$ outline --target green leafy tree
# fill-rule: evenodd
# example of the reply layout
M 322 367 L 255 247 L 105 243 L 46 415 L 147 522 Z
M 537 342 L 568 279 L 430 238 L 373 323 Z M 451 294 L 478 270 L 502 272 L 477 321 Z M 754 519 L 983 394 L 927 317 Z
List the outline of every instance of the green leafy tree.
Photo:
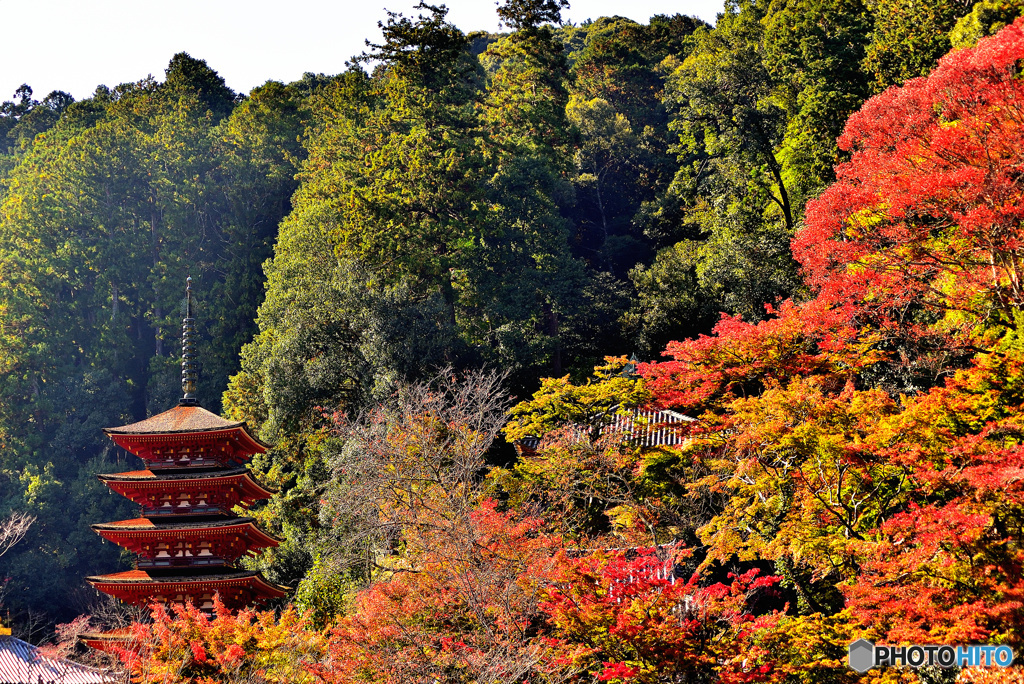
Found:
M 834 180 L 833 168 L 840 159 L 836 141 L 846 120 L 869 95 L 868 75 L 861 69 L 872 25 L 869 10 L 862 0 L 775 0 L 769 7 L 764 23 L 764 63 L 777 84 L 776 93 L 788 114 L 788 120 L 779 155 L 785 180 L 798 196 L 796 201 L 801 204 Z
M 424 290 L 441 289 L 455 317 L 455 298 L 451 283 L 451 270 L 458 267 L 461 254 L 488 227 L 478 192 L 483 168 L 475 118 L 476 80 L 480 78 L 478 62 L 468 54 L 466 35 L 445 20 L 446 9 L 422 4 L 417 8 L 430 12 L 414 20 L 393 13 L 382 26 L 384 41 L 358 60 L 381 62 L 369 84 L 369 96 L 375 100 L 347 132 L 352 137 L 342 142 L 346 154 L 361 149 L 359 156 L 339 159 L 348 165 L 344 186 L 338 187 L 345 217 L 334 229 L 339 251 L 379 268 L 394 282 L 408 275 L 419 281 Z
M 490 263 L 469 286 L 497 304 L 483 320 L 499 319 L 476 332 L 475 337 L 496 347 L 503 364 L 511 361 L 517 384 L 523 385 L 524 374 L 545 365 L 561 373 L 565 348 L 562 323 L 584 304 L 580 297 L 587 277 L 582 264 L 572 256 L 569 243 L 572 227 L 562 211 L 571 201 L 572 187 L 569 182 L 571 132 L 566 114 L 568 66 L 561 43 L 547 22 L 557 21 L 562 3 L 531 0 L 499 5 L 501 21 L 517 30 L 493 44 L 484 56 L 498 65 L 487 85 L 482 121 L 490 133 L 488 152 L 494 170 L 487 187 L 499 239 L 486 257 Z
M 577 29 L 585 35 L 584 45 L 574 56 L 568 114 L 578 133 L 574 156 L 577 203 L 572 216 L 576 222 L 578 252 L 598 268 L 610 269 L 620 279 L 637 263 L 649 264 L 656 247 L 663 245 L 657 223 L 674 232 L 679 215 L 669 209 L 669 203 L 658 201 L 670 184 L 679 166 L 671 149 L 673 136 L 668 129 L 669 115 L 664 102 L 665 71 L 659 65 L 668 56 L 681 59 L 690 52 L 689 36 L 702 22 L 689 16 L 653 16 L 647 26 L 620 17 L 602 18 Z
M 391 13 L 383 25 L 384 41 L 356 61 L 378 61 L 372 77 L 356 67 L 322 87 L 311 97 L 311 116 L 300 185 L 267 267 L 267 296 L 258 313 L 259 334 L 243 351 L 242 368 L 225 396 L 228 412 L 248 419 L 275 448 L 253 464 L 280 492 L 262 514 L 287 541 L 256 563 L 281 580 L 294 584 L 315 564 L 320 488 L 326 476 L 323 453 L 326 427 L 334 410 L 355 411 L 372 398 L 387 395 L 393 382 L 463 358 L 465 346 L 457 333 L 462 307 L 453 280 L 489 227 L 481 194 L 483 163 L 475 119 L 481 73 L 464 35 L 445 20 L 444 9 L 421 4 L 417 20 Z
M 138 419 L 170 407 L 178 399 L 180 303 L 185 274 L 192 272 L 200 292 L 200 316 L 207 333 L 202 343 L 204 404 L 215 410 L 228 375 L 236 369 L 239 347 L 252 333 L 251 317 L 263 287 L 253 268 L 268 256 L 277 222 L 287 209 L 301 124 L 298 109 L 301 94 L 278 84 L 267 85 L 236 109 L 235 96 L 205 63 L 183 54 L 173 58 L 163 83 L 152 79 L 97 91 L 93 98 L 74 104 L 64 97 L 48 98 L 20 117 L 17 127 L 27 126 L 37 110 L 58 119 L 44 131 L 36 132 L 9 171 L 0 209 L 0 342 L 3 452 L 0 458 L 0 505 L 5 510 L 28 510 L 39 519 L 23 546 L 4 560 L 4 573 L 11 578 L 10 606 L 16 610 L 35 610 L 54 618 L 85 610 L 92 595 L 80 577 L 118 567 L 119 550 L 95 537 L 88 525 L 132 515 L 130 503 L 106 494 L 94 474 L 137 468 L 105 440 L 100 429 Z
M 695 47 L 684 61 L 667 63 L 671 70 L 666 96 L 674 114 L 670 126 L 677 135 L 681 167 L 669 192 L 685 202 L 684 220 L 689 238 L 701 241 L 692 264 L 705 297 L 715 302 L 716 308 L 756 319 L 764 316 L 764 304 L 789 295 L 799 281 L 787 246 L 800 215 L 800 190 L 786 170 L 782 153 L 790 116 L 778 94 L 780 83 L 763 60 L 766 7 L 758 2 L 729 3 L 714 30 L 700 29 L 694 34 Z
M 626 320 L 627 325 L 637 332 L 637 352 L 649 356 L 676 337 L 693 337 L 711 328 L 718 313 L 713 306 L 714 301 L 703 292 L 697 272 L 697 265 L 701 244 L 694 240 L 683 240 L 659 251 L 651 266 L 638 265 L 628 274 L 636 288 L 636 298 Z
M 955 49 L 974 46 L 983 37 L 994 34 L 1024 13 L 1024 4 L 1018 0 L 982 0 L 975 3 L 970 12 L 959 18 L 949 35 L 951 47 Z
M 699 161 L 683 169 L 697 185 L 718 183 L 756 206 L 791 231 L 798 215 L 792 188 L 787 182 L 778 152 L 786 131 L 787 112 L 775 95 L 777 84 L 761 58 L 766 8 L 754 2 L 729 3 L 714 30 L 698 30 L 694 51 L 672 71 L 669 98 L 675 109 L 673 128 L 680 135 L 680 153 L 697 156 Z
M 892 85 L 898 85 L 911 78 L 926 75 L 935 67 L 938 59 L 952 48 L 950 34 L 959 19 L 971 12 L 973 3 L 968 0 L 929 0 L 925 2 L 906 0 L 871 0 L 870 7 L 874 22 L 863 65 L 872 78 L 871 85 L 876 93 Z

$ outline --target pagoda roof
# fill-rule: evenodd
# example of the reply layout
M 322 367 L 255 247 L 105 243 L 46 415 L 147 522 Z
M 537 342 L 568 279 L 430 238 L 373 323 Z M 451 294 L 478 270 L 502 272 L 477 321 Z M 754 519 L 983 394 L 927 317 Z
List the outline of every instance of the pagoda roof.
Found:
M 118 427 L 104 428 L 103 432 L 120 443 L 119 439 L 169 435 L 184 435 L 225 432 L 234 433 L 244 433 L 245 441 L 250 443 L 259 452 L 265 451 L 268 446 L 253 435 L 245 421 L 230 421 L 199 406 L 189 405 L 178 405 L 171 409 L 137 422 Z
M 159 486 L 160 483 L 175 482 L 181 483 L 194 482 L 209 485 L 215 484 L 219 481 L 227 482 L 247 480 L 260 493 L 264 494 L 268 498 L 276 492 L 265 487 L 256 480 L 249 469 L 245 467 L 227 469 L 218 469 L 205 471 L 192 469 L 183 469 L 177 472 L 169 471 L 138 470 L 112 474 L 99 474 L 96 478 L 105 483 L 124 483 Z
M 204 471 L 190 468 L 182 469 L 178 472 L 163 470 L 157 472 L 148 469 L 109 474 L 97 474 L 98 479 L 105 481 L 145 481 L 186 480 L 205 479 L 217 477 L 231 477 L 249 474 L 249 469 L 245 467 L 226 469 L 215 469 Z
M 231 429 L 246 426 L 245 421 L 229 421 L 199 406 L 185 406 L 179 405 L 169 410 L 134 423 L 118 427 L 103 429 L 105 434 L 161 434 Z
M 155 523 L 149 518 L 142 517 L 138 518 L 91 525 L 93 529 L 145 530 L 184 529 L 215 527 L 220 527 L 254 522 L 252 518 L 237 518 L 198 522 L 172 522 L 164 524 Z
M 143 584 L 150 583 L 167 584 L 223 582 L 235 582 L 260 575 L 255 571 L 236 570 L 231 572 L 212 574 L 178 575 L 167 576 L 151 574 L 147 571 L 137 569 L 96 576 L 90 576 L 85 579 L 91 583 L 95 582 L 127 584 Z
M 137 544 L 169 538 L 180 539 L 197 538 L 220 539 L 228 535 L 237 535 L 246 539 L 246 548 L 261 548 L 278 546 L 282 541 L 263 531 L 257 526 L 251 517 L 214 520 L 202 522 L 176 521 L 155 523 L 151 519 L 141 518 L 91 525 L 94 531 L 106 539 L 137 552 Z
M 280 597 L 287 593 L 288 587 L 269 582 L 258 571 L 241 571 L 213 574 L 181 575 L 168 576 L 152 575 L 147 570 L 131 570 L 111 574 L 86 577 L 87 582 L 102 590 L 102 585 L 113 587 L 117 586 L 138 588 L 154 593 L 162 589 L 168 590 L 191 589 L 195 588 L 204 589 L 209 588 L 215 590 L 219 587 L 247 587 L 269 597 Z
M 92 529 L 99 531 L 117 530 L 122 531 L 142 531 L 153 532 L 206 529 L 249 526 L 258 530 L 252 517 L 243 517 L 224 519 L 217 519 L 205 521 L 187 521 L 155 522 L 149 518 L 142 517 L 133 519 L 91 525 Z M 269 538 L 274 539 L 269 535 L 265 535 Z

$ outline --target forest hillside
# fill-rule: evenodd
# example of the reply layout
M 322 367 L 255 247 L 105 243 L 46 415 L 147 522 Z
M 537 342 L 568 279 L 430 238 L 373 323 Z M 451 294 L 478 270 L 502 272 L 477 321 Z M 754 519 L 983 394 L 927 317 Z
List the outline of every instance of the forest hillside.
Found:
M 38 99 L 27 85 L 0 107 L 0 516 L 32 515 L 27 535 L 0 558 L 4 605 L 31 640 L 49 638 L 52 625 L 111 610 L 81 578 L 131 564 L 88 525 L 132 516 L 132 505 L 108 493 L 94 475 L 136 467 L 100 430 L 161 412 L 177 402 L 184 279 L 191 275 L 199 328 L 200 399 L 206 408 L 246 422 L 271 447 L 251 467 L 277 494 L 254 515 L 283 542 L 248 563 L 293 591 L 275 612 L 206 618 L 196 611 L 157 612 L 143 659 L 129 659 L 139 681 L 251 681 L 565 681 L 846 681 L 845 646 L 859 636 L 898 643 L 1022 643 L 1024 584 L 1022 457 L 1022 181 L 1024 25 L 1020 0 L 730 0 L 714 26 L 684 15 L 561 24 L 562 0 L 506 0 L 497 6 L 504 33 L 465 33 L 447 21 L 445 7 L 420 4 L 416 16 L 386 15 L 382 40 L 351 60 L 348 71 L 235 93 L 201 56 L 174 55 L 162 78 L 105 87 L 80 102 L 59 91 Z M 669 411 L 680 419 L 662 446 L 637 442 L 635 410 Z

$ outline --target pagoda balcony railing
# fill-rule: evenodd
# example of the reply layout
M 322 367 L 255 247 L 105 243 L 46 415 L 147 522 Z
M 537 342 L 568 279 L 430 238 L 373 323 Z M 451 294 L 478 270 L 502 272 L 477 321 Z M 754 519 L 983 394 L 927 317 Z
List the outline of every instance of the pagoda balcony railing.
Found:
M 214 566 L 223 566 L 229 563 L 224 557 L 212 556 L 198 556 L 147 558 L 143 557 L 139 557 L 137 563 L 137 569 L 143 569 L 181 567 Z
M 230 461 L 227 457 L 220 459 L 213 457 L 205 457 L 201 456 L 189 457 L 177 457 L 148 459 L 150 470 L 159 470 L 165 468 L 198 467 L 216 467 L 223 466 Z
M 144 511 L 146 516 L 172 516 L 198 514 L 208 515 L 221 514 L 230 514 L 229 510 L 221 508 L 217 506 L 162 506 L 155 508 L 148 508 Z

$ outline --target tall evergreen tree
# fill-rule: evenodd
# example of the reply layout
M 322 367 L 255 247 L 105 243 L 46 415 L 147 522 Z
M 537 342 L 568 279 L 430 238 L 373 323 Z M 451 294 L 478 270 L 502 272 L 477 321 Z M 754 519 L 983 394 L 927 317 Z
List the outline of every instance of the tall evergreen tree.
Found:
M 251 271 L 265 258 L 293 187 L 294 139 L 299 135 L 298 94 L 280 85 L 267 85 L 236 110 L 234 94 L 206 63 L 183 54 L 173 58 L 164 82 L 148 79 L 111 90 L 99 89 L 93 98 L 75 104 L 62 97 L 38 105 L 60 118 L 42 135 L 35 135 L 8 174 L 0 212 L 0 358 L 3 369 L 0 433 L 5 436 L 0 469 L 0 508 L 27 511 L 39 518 L 24 543 L 3 559 L 3 572 L 13 580 L 8 602 L 14 610 L 41 609 L 56 619 L 86 611 L 92 595 L 81 576 L 116 564 L 118 552 L 95 536 L 88 525 L 131 513 L 119 497 L 106 497 L 93 476 L 98 472 L 132 468 L 104 439 L 100 428 L 140 419 L 177 401 L 179 306 L 185 274 L 191 272 L 203 293 L 201 315 L 208 332 L 202 342 L 204 405 L 216 410 L 229 373 L 236 369 L 239 347 L 253 333 L 251 316 L 263 288 Z

